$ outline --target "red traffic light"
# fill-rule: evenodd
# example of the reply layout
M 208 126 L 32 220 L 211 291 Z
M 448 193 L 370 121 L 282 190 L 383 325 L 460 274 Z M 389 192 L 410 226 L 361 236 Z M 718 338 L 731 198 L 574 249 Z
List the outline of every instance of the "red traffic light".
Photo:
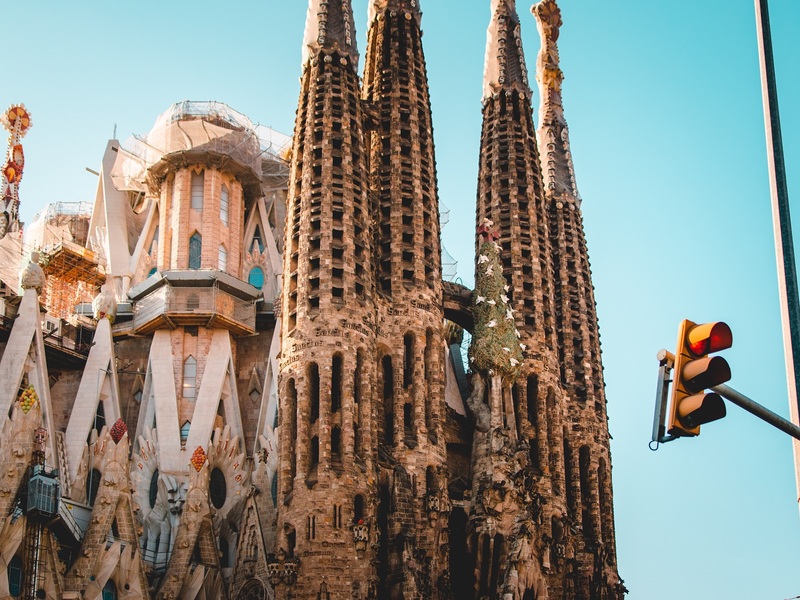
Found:
M 728 325 L 723 322 L 715 322 L 696 325 L 690 329 L 686 338 L 686 344 L 690 352 L 696 357 L 704 356 L 707 354 L 730 348 L 732 345 L 732 333 Z

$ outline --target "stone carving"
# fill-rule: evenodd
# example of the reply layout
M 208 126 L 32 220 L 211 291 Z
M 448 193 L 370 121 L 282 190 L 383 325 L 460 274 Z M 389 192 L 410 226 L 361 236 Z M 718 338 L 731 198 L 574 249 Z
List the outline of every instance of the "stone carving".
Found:
M 46 279 L 42 267 L 38 265 L 40 257 L 38 251 L 33 251 L 30 256 L 30 260 L 20 273 L 20 286 L 23 290 L 32 289 L 36 290 L 37 294 L 41 295 L 46 283 Z
M 288 556 L 285 550 L 281 548 L 277 553 L 269 555 L 267 561 L 270 583 L 275 587 L 281 584 L 292 586 L 297 580 L 300 563 L 299 559 L 292 556 Z
M 92 303 L 93 315 L 95 320 L 108 319 L 112 325 L 116 317 L 117 305 L 116 298 L 113 292 L 113 286 L 106 284 L 101 289 L 100 293 L 93 299 Z
M 353 527 L 353 537 L 356 551 L 359 553 L 365 552 L 369 541 L 369 534 L 370 528 L 361 518 Z

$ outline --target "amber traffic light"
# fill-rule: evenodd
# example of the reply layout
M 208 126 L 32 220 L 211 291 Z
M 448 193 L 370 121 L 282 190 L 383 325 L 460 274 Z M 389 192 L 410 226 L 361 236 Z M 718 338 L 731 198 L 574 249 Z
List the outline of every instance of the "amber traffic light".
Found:
M 726 360 L 719 356 L 707 356 L 712 353 L 732 347 L 732 332 L 725 322 L 698 324 L 685 320 L 680 324 L 675 358 L 673 388 L 666 431 L 673 436 L 695 436 L 699 434 L 701 425 L 723 418 L 726 414 L 725 401 L 717 394 L 705 390 L 723 383 L 731 379 L 730 368 Z

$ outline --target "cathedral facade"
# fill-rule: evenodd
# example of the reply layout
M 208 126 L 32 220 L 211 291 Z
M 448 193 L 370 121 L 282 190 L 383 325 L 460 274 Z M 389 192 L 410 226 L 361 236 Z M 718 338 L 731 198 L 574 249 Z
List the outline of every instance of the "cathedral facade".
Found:
M 515 0 L 492 0 L 487 38 L 475 231 L 475 290 L 443 279 L 435 153 L 419 0 L 370 0 L 365 62 L 362 75 L 350 0 L 309 0 L 295 131 L 291 138 L 266 129 L 219 102 L 181 102 L 160 116 L 147 136 L 107 143 L 95 201 L 88 207 L 53 205 L 18 235 L 19 186 L 23 165 L 21 137 L 30 125 L 25 107 L 10 108 L 2 122 L 13 136 L 3 174 L 0 358 L 0 458 L 0 598 L 265 599 L 619 600 L 626 591 L 617 571 L 608 424 L 594 295 L 564 111 L 557 43 L 562 18 L 555 0 L 543 0 L 532 8 L 543 44 L 535 67 L 541 99 L 537 129 Z

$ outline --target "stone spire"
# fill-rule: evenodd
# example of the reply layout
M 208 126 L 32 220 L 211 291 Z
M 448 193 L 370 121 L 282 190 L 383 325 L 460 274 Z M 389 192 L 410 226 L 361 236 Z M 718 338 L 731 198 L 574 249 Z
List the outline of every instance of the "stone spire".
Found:
M 483 92 L 484 101 L 501 89 L 515 89 L 530 97 L 531 93 L 528 81 L 528 74 L 525 62 L 520 34 L 520 24 L 515 5 L 515 0 L 492 0 L 492 18 L 487 31 L 487 37 Z
M 580 198 L 575 181 L 575 176 L 561 94 L 562 84 L 564 77 L 559 65 L 559 56 L 557 42 L 562 24 L 561 12 L 555 0 L 542 0 L 531 9 L 536 18 L 541 40 L 541 49 L 538 56 L 536 77 L 538 81 L 541 100 L 538 138 L 539 146 L 543 151 L 542 158 L 544 183 L 549 193 L 561 196 L 566 200 L 580 204 Z
M 378 289 L 387 296 L 400 300 L 413 297 L 426 302 L 437 301 L 441 294 L 441 256 L 437 185 L 429 91 L 420 24 L 418 0 L 371 0 L 371 17 L 362 96 L 376 108 L 375 135 L 372 146 L 371 175 L 377 190 L 378 212 L 375 219 L 378 236 Z
M 379 457 L 390 457 L 396 466 L 382 463 L 379 481 L 393 481 L 392 511 L 386 501 L 379 507 L 380 555 L 388 557 L 379 571 L 376 598 L 426 598 L 434 596 L 423 581 L 443 581 L 450 563 L 440 537 L 447 526 L 448 483 L 442 466 L 446 464 L 444 382 L 445 369 L 439 210 L 432 122 L 427 72 L 422 44 L 421 17 L 418 0 L 371 0 L 362 96 L 371 110 L 369 160 L 375 234 L 377 334 L 377 383 L 374 398 Z M 421 503 L 413 481 L 425 473 L 425 504 Z M 430 557 L 421 562 L 416 556 Z
M 554 334 L 553 328 L 552 287 L 548 241 L 545 220 L 546 208 L 531 100 L 520 36 L 520 24 L 513 0 L 493 0 L 491 21 L 487 31 L 487 45 L 484 82 L 483 116 L 476 215 L 476 226 L 481 226 L 487 219 L 494 223 L 500 245 L 504 276 L 509 285 L 510 306 L 514 309 L 521 341 L 529 348 L 527 355 L 553 360 Z M 530 361 L 523 370 L 529 372 L 534 368 Z
M 305 46 L 309 53 L 302 77 L 294 134 L 286 219 L 281 323 L 280 404 L 281 422 L 277 495 L 280 503 L 276 555 L 268 561 L 287 574 L 273 581 L 277 599 L 315 597 L 324 578 L 332 596 L 342 598 L 353 593 L 366 598 L 366 585 L 374 575 L 373 557 L 356 556 L 352 531 L 342 526 L 343 509 L 349 522 L 355 518 L 355 502 L 360 506 L 358 519 L 373 527 L 376 520 L 372 506 L 364 500 L 376 494 L 372 465 L 372 412 L 367 385 L 373 380 L 374 324 L 372 249 L 373 234 L 368 193 L 367 153 L 363 128 L 364 117 L 358 76 L 353 63 L 357 59 L 349 0 L 310 0 Z M 306 561 L 323 538 L 341 551 Z M 294 556 L 303 556 L 299 566 Z
M 302 62 L 304 69 L 311 58 L 315 57 L 322 48 L 337 50 L 341 53 L 349 56 L 353 67 L 357 66 L 359 58 L 355 36 L 356 34 L 352 8 L 350 0 L 310 0 L 305 29 L 302 57 Z

